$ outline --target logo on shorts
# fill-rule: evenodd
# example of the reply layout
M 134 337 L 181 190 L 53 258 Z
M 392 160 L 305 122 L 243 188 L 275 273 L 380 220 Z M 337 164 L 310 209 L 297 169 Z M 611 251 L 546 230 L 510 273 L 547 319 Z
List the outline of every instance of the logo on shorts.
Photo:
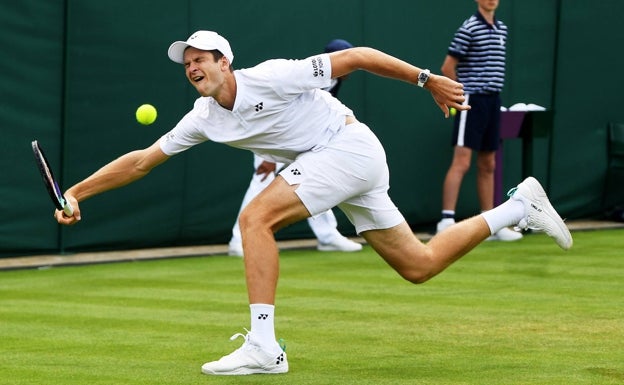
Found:
M 301 172 L 299 170 L 295 168 L 296 169 L 292 169 L 290 170 L 293 175 L 297 175 L 295 176 L 301 175 Z

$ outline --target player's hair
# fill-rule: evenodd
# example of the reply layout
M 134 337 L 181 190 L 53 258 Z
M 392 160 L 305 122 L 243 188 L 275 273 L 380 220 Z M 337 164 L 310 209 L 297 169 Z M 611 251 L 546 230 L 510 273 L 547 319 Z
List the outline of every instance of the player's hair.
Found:
M 208 52 L 211 52 L 213 56 L 215 62 L 218 62 L 221 58 L 225 56 L 221 51 L 217 50 L 211 50 Z M 231 62 L 230 65 L 230 70 L 233 71 L 233 68 Z
M 221 51 L 214 49 L 216 50 L 212 50 L 208 51 L 211 52 L 214 58 L 215 62 L 219 61 L 224 55 Z

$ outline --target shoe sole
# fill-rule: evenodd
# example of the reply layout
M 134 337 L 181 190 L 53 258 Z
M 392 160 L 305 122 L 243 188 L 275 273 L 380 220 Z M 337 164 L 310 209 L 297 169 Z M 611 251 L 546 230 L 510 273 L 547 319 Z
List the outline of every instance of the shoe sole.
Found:
M 232 375 L 230 376 L 242 375 L 265 374 L 283 374 L 288 372 L 288 368 L 275 368 L 275 370 L 268 370 L 260 368 L 254 369 L 250 368 L 246 368 L 242 367 L 244 368 L 239 368 L 235 370 L 227 372 L 217 372 L 209 370 L 202 368 L 202 373 L 208 375 L 221 375 L 225 376 Z

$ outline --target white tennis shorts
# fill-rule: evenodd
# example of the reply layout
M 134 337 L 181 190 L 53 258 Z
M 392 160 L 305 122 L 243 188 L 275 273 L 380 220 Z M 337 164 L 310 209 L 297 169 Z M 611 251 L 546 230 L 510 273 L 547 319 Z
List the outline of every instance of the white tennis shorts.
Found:
M 365 124 L 357 122 L 344 126 L 324 147 L 300 154 L 295 161 L 279 173 L 291 185 L 299 185 L 295 191 L 312 216 L 319 214 L 337 205 L 345 214 L 355 227 L 358 234 L 364 231 L 391 228 L 403 222 L 404 218 L 388 195 L 389 185 L 389 173 L 384 149 L 376 136 Z

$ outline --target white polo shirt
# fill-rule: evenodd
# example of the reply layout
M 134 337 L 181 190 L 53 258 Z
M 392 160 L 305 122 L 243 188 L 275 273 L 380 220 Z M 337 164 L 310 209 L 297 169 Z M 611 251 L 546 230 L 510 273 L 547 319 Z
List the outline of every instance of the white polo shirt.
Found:
M 301 153 L 321 148 L 327 144 L 334 134 L 345 125 L 345 115 L 353 115 L 352 111 L 321 88 L 328 87 L 331 82 L 331 64 L 328 54 L 321 54 L 302 60 L 291 60 L 279 59 L 266 61 L 252 68 L 233 71 L 237 84 L 237 93 L 232 111 L 223 108 L 211 97 L 201 97 L 197 99 L 192 110 L 184 116 L 172 130 L 161 138 L 160 146 L 164 153 L 171 156 L 208 140 L 251 151 L 265 159 L 289 164 Z

